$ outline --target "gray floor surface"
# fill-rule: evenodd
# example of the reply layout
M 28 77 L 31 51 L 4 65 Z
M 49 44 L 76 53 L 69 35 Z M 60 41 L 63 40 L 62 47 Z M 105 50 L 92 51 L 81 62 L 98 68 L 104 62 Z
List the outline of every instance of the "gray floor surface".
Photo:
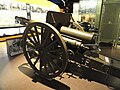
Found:
M 6 43 L 4 42 L 0 42 L 0 90 L 111 90 L 106 86 L 101 84 L 93 81 L 91 82 L 88 81 L 84 79 L 79 79 L 77 76 L 76 79 L 71 77 L 72 78 L 68 78 L 68 77 L 65 72 L 63 75 L 64 78 L 60 80 L 60 78 L 58 77 L 54 79 L 56 80 L 51 81 L 43 80 L 45 79 L 39 78 L 39 79 L 36 83 L 32 81 L 34 77 L 34 72 L 29 66 L 26 60 L 23 55 L 23 54 L 17 56 L 13 58 L 12 59 L 8 58 L 6 47 Z

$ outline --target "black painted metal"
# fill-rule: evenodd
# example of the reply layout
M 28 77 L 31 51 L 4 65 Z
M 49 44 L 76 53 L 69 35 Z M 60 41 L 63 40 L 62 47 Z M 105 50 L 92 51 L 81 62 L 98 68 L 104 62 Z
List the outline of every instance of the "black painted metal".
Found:
M 66 45 L 62 38 L 59 34 L 59 33 L 54 27 L 49 24 L 44 24 L 39 22 L 35 22 L 33 23 L 32 23 L 27 26 L 23 36 L 23 48 L 24 54 L 27 60 L 30 65 L 36 72 L 37 73 L 41 76 L 45 78 L 53 78 L 60 75 L 66 68 L 68 62 L 67 49 Z

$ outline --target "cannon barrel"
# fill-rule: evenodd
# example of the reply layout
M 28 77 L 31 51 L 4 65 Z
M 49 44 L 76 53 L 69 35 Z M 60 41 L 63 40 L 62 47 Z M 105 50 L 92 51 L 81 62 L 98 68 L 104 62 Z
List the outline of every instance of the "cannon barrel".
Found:
M 95 43 L 95 42 L 97 38 L 95 34 L 93 33 L 86 32 L 74 29 L 63 26 L 60 28 L 60 33 L 62 33 L 76 38 L 80 39 L 85 43 Z
M 37 21 L 28 19 L 27 18 L 15 16 L 15 20 L 20 22 L 20 24 L 25 25 L 27 25 L 34 22 L 38 22 Z

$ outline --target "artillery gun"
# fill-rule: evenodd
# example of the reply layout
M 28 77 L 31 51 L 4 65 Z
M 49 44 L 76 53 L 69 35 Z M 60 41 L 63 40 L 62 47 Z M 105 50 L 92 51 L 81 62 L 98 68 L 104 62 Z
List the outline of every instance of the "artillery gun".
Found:
M 116 68 L 112 67 L 111 67 L 110 63 L 100 59 L 103 56 L 99 54 L 99 45 L 97 42 L 98 35 L 96 33 L 92 33 L 86 32 L 80 26 L 74 22 L 72 23 L 72 27 L 73 25 L 77 28 L 71 28 L 71 23 L 70 21 L 72 18 L 71 14 L 67 13 L 63 13 L 50 11 L 47 14 L 46 23 L 38 22 L 21 17 L 15 17 L 21 24 L 26 25 L 26 28 L 24 32 L 22 42 L 24 55 L 26 59 L 32 68 L 35 72 L 35 73 L 41 77 L 48 79 L 52 79 L 58 76 L 60 76 L 65 72 L 69 72 L 78 76 L 81 78 L 86 78 L 91 81 L 93 80 L 116 88 L 119 88 L 119 84 L 118 86 L 112 83 L 112 84 L 106 81 L 110 78 L 106 77 L 109 75 L 112 76 L 119 82 L 120 82 L 119 77 L 120 79 L 120 72 L 118 69 L 114 70 Z M 103 79 L 106 78 L 106 80 Z M 97 77 L 92 77 L 95 76 Z M 102 78 L 103 80 L 100 79 Z

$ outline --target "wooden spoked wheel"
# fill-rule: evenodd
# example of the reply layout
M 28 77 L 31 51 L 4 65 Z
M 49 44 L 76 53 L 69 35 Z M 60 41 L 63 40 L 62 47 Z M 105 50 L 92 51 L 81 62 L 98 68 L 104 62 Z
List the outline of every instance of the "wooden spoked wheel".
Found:
M 68 61 L 68 57 L 66 44 L 62 38 L 59 32 L 58 32 L 56 28 L 55 29 L 52 25 L 45 23 L 36 22 L 29 24 L 26 28 L 23 35 L 23 49 L 24 55 L 30 65 L 35 72 L 41 76 L 45 78 L 54 78 L 62 73 L 63 73 L 66 68 Z

